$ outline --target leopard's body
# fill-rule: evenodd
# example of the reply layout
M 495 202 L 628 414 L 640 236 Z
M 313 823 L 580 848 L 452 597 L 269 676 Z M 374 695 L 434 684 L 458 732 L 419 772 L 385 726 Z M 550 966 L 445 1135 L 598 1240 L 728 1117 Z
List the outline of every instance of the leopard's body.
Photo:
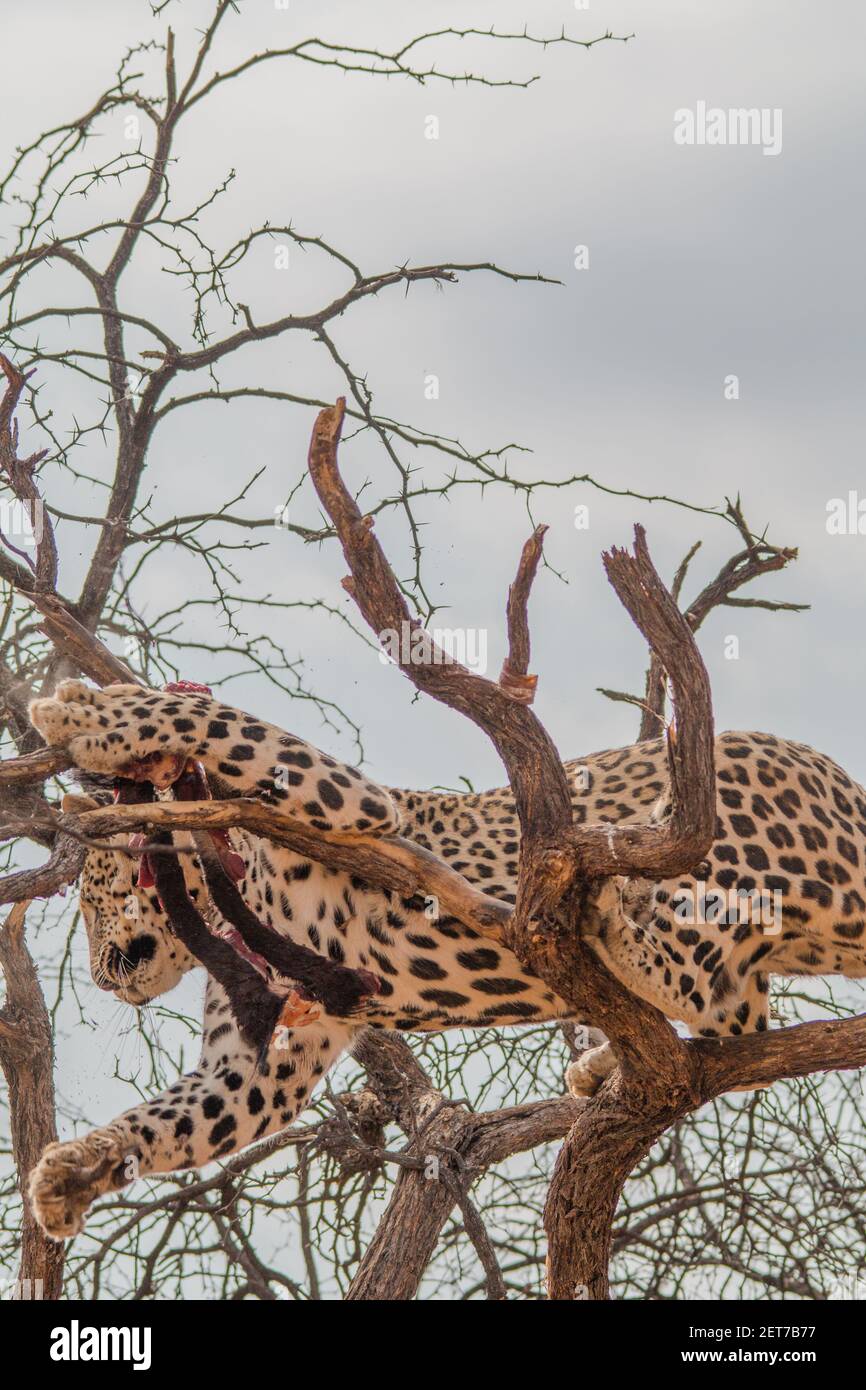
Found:
M 243 1043 L 222 988 L 208 980 L 201 1064 L 159 1096 L 79 1140 L 50 1146 L 33 1176 L 34 1208 L 46 1229 L 57 1237 L 74 1233 L 93 1197 L 135 1174 L 201 1166 L 288 1125 L 306 1105 L 313 1088 L 363 1024 L 406 1031 L 495 1026 L 568 1018 L 568 1007 L 508 950 L 419 899 L 404 900 L 261 839 L 235 834 L 246 868 L 241 893 L 260 920 L 334 960 L 375 971 L 383 985 L 360 1019 L 328 1018 L 280 1035 L 264 1059 Z M 722 734 L 716 745 L 718 827 L 711 854 L 692 876 L 662 884 L 611 880 L 590 940 L 609 968 L 633 990 L 698 1034 L 729 1035 L 767 1027 L 769 973 L 866 975 L 866 793 L 831 761 L 803 745 L 762 734 Z M 170 782 L 180 756 L 198 759 L 210 774 L 325 831 L 402 834 L 431 850 L 486 893 L 512 902 L 520 831 L 509 791 L 472 794 L 386 790 L 295 737 L 201 694 L 167 694 L 123 686 L 95 692 L 80 682 L 64 682 L 53 700 L 36 700 L 30 713 L 48 743 L 67 749 L 79 768 L 115 776 L 159 754 Z M 196 962 L 170 933 L 153 891 L 135 888 L 131 858 L 106 849 L 89 852 L 80 897 L 96 982 L 134 1004 L 169 990 Z M 645 821 L 664 814 L 668 777 L 664 744 L 657 740 L 568 763 L 575 817 L 580 823 Z M 778 919 L 713 920 L 715 910 L 691 912 L 710 893 L 777 893 Z M 200 907 L 207 901 L 195 859 L 184 857 L 188 888 Z M 158 781 L 159 759 L 149 772 Z

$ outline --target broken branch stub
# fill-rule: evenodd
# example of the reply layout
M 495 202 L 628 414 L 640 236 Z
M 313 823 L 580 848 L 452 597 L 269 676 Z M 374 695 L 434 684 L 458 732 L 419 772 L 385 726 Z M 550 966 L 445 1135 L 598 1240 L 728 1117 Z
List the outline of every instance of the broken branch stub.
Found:
M 509 648 L 501 670 L 499 684 L 509 697 L 526 704 L 533 703 L 538 676 L 529 674 L 531 644 L 527 610 L 529 596 L 543 549 L 543 538 L 548 528 L 540 525 L 524 545 L 515 579 L 509 590 L 506 610 Z

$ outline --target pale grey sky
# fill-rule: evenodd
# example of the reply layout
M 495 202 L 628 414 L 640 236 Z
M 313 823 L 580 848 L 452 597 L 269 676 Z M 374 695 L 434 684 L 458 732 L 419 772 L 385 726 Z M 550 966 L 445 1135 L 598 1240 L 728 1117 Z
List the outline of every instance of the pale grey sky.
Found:
M 483 447 L 518 441 L 534 451 L 514 458 L 515 474 L 558 478 L 586 471 L 609 487 L 666 493 L 708 506 L 740 491 L 751 525 L 800 550 L 799 563 L 753 592 L 812 603 L 808 614 L 714 613 L 700 642 L 712 679 L 718 728 L 763 728 L 814 744 L 866 781 L 863 699 L 866 535 L 828 536 L 826 503 L 857 489 L 864 498 L 864 191 L 863 6 L 838 0 L 829 16 L 804 0 L 594 1 L 587 11 L 561 0 L 349 4 L 247 0 L 226 24 L 214 61 L 224 68 L 254 49 L 311 34 L 391 47 L 423 29 L 467 24 L 592 37 L 608 29 L 635 39 L 590 50 L 501 48 L 476 38 L 436 48 L 438 65 L 542 77 L 527 91 L 452 88 L 346 76 L 299 64 L 265 66 L 200 111 L 181 143 L 174 181 L 179 204 L 191 205 L 234 167 L 238 176 L 210 223 L 221 245 L 268 218 L 326 238 L 371 271 L 404 262 L 495 260 L 500 266 L 562 278 L 564 286 L 519 285 L 480 275 L 448 287 L 392 291 L 339 321 L 334 337 L 369 380 L 381 412 Z M 595 694 L 596 685 L 638 689 L 645 661 L 640 640 L 606 584 L 598 556 L 643 520 L 658 567 L 668 576 L 696 538 L 705 541 L 691 584 L 705 583 L 731 551 L 735 533 L 714 519 L 574 487 L 537 495 L 534 518 L 548 523 L 547 555 L 567 584 L 543 572 L 532 597 L 533 669 L 540 675 L 536 709 L 566 757 L 631 739 L 635 715 Z M 182 63 L 209 4 L 175 4 L 155 23 L 142 0 L 4 6 L 2 159 L 42 128 L 88 108 L 127 45 L 176 25 Z M 287 650 L 304 654 L 309 684 L 340 703 L 363 727 L 370 771 L 385 782 L 423 786 L 469 777 L 480 787 L 502 779 L 496 758 L 474 727 L 412 695 L 406 682 L 336 624 L 309 617 L 281 624 Z M 154 445 L 149 480 L 157 516 L 198 509 L 265 464 L 266 472 L 246 502 L 250 516 L 270 514 L 304 459 L 311 416 L 280 404 L 246 403 L 176 413 Z M 517 497 L 464 490 L 450 503 L 425 509 L 428 574 L 448 625 L 487 628 L 492 672 L 499 670 L 504 595 L 530 524 Z M 323 596 L 349 610 L 336 549 L 312 550 L 278 531 L 240 562 L 244 590 L 291 598 Z M 782 110 L 783 148 L 775 158 L 752 146 L 677 146 L 673 113 L 697 104 Z M 264 244 L 238 290 L 258 318 L 318 302 L 334 280 L 298 251 L 281 279 Z M 336 394 L 337 376 L 310 348 L 287 338 L 254 350 L 224 375 L 324 396 Z M 64 1101 L 104 1120 L 129 1091 L 115 1082 L 91 1102 L 101 1045 L 81 1032 L 57 1059 Z M 325 733 L 312 706 L 288 702 L 258 677 L 228 686 L 225 696 L 345 756 L 352 740 Z M 129 277 L 129 302 L 182 333 L 176 286 L 151 262 Z M 149 611 L 201 590 L 201 574 L 183 558 L 150 573 Z M 372 476 L 375 490 L 394 482 L 369 446 L 344 456 L 348 477 Z M 80 539 L 67 532 L 63 584 L 72 592 L 81 576 Z M 95 497 L 57 477 L 53 500 L 86 512 Z M 407 563 L 404 531 L 391 519 L 378 528 L 398 567 Z M 315 523 L 317 511 L 307 486 L 293 505 L 293 519 Z M 54 414 L 66 423 L 79 402 L 58 384 Z M 105 477 L 108 461 L 95 448 L 78 463 Z M 96 994 L 88 1004 L 97 1025 L 116 1007 Z M 574 530 L 574 506 L 589 504 L 590 529 Z M 57 301 L 71 303 L 72 281 L 57 273 Z M 724 377 L 739 376 L 740 400 L 724 399 Z M 440 377 L 439 400 L 424 399 L 426 374 Z M 589 246 L 590 268 L 574 269 L 575 245 Z M 727 636 L 739 637 L 739 660 L 724 659 Z M 439 118 L 439 140 L 424 139 L 429 115 Z M 188 981 L 177 1001 L 191 1000 L 200 986 Z M 219 678 L 216 667 L 183 674 Z
M 851 638 L 863 600 L 863 537 L 826 535 L 826 502 L 862 485 L 862 128 L 856 36 L 865 26 L 861 9 L 846 4 L 828 33 L 805 3 L 595 4 L 586 12 L 546 0 L 531 7 L 533 33 L 636 33 L 632 42 L 583 50 L 500 50 L 477 39 L 437 49 L 438 63 L 543 77 L 529 91 L 457 89 L 349 77 L 298 64 L 263 67 L 192 120 L 174 177 L 180 204 L 188 204 L 234 167 L 239 175 L 215 216 L 216 239 L 225 243 L 265 218 L 325 236 L 371 270 L 406 261 L 495 259 L 501 265 L 563 277 L 562 289 L 470 277 L 440 293 L 427 285 L 355 310 L 336 326 L 337 342 L 368 374 L 382 411 L 479 446 L 516 440 L 535 450 L 514 465 L 525 476 L 589 472 L 609 486 L 670 493 L 706 505 L 740 489 L 753 525 L 802 550 L 799 565 L 763 590 L 814 604 L 809 616 L 716 615 L 702 636 L 721 727 L 764 726 L 817 744 L 866 777 L 858 683 L 860 652 Z M 566 755 L 629 738 L 633 716 L 594 695 L 595 684 L 636 686 L 641 647 L 604 583 L 598 553 L 643 519 L 658 563 L 668 574 L 695 537 L 706 543 L 694 580 L 705 579 L 732 542 L 727 527 L 668 508 L 607 499 L 584 488 L 540 495 L 534 513 L 549 524 L 548 555 L 570 584 L 541 577 L 532 609 L 540 711 Z M 182 59 L 208 5 L 177 5 L 155 26 L 141 0 L 71 7 L 50 3 L 9 8 L 4 79 L 11 113 L 0 138 L 7 147 L 88 104 L 126 42 L 161 30 L 172 15 Z M 383 778 L 422 784 L 466 774 L 483 783 L 499 776 L 491 750 L 454 716 L 411 702 L 404 682 L 331 625 L 292 620 L 286 646 L 304 653 L 311 683 L 342 702 L 365 727 L 370 766 Z M 269 513 L 303 453 L 310 420 L 297 409 L 246 403 L 170 419 L 150 458 L 159 515 L 196 508 L 262 463 L 268 470 L 249 502 L 252 514 Z M 450 506 L 428 510 L 429 567 L 451 608 L 444 621 L 490 629 L 491 665 L 499 661 L 502 600 L 528 522 L 515 498 L 491 491 L 481 500 L 464 491 Z M 328 5 L 249 0 L 221 36 L 217 65 L 309 32 L 389 45 L 413 32 L 450 23 L 521 28 L 529 13 L 518 4 Z M 673 140 L 673 111 L 697 103 L 782 108 L 785 139 L 777 159 L 751 147 L 678 147 Z M 313 552 L 278 534 L 244 565 L 244 582 L 285 596 L 326 594 L 340 603 L 338 555 Z M 253 352 L 226 374 L 326 395 L 337 379 L 307 347 L 286 339 Z M 242 295 L 262 317 L 281 301 L 312 305 L 322 296 L 313 253 L 295 254 L 289 276 L 280 281 L 266 245 L 245 274 Z M 155 262 L 128 283 L 132 301 L 180 330 L 176 283 L 155 275 Z M 233 696 L 314 738 L 323 734 L 312 709 L 284 710 L 279 694 L 250 679 Z M 591 505 L 590 530 L 573 530 L 576 503 Z M 723 637 L 740 635 L 740 661 L 723 660 Z M 440 400 L 424 400 L 426 373 L 440 376 Z M 589 245 L 590 269 L 573 269 L 573 247 Z M 740 400 L 724 400 L 723 378 L 740 376 Z M 423 138 L 428 114 L 440 119 L 439 141 Z M 403 534 L 382 525 L 399 564 Z M 296 516 L 315 521 L 315 506 L 304 492 Z M 164 591 L 176 597 L 178 572 L 166 567 Z M 74 589 L 76 558 L 68 554 L 65 581 Z

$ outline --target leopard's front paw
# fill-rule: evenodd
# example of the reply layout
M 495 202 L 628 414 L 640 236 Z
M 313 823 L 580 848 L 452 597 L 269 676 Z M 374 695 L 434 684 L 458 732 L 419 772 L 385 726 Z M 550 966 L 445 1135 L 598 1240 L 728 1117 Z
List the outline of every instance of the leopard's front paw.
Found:
M 79 768 L 90 772 L 151 782 L 160 789 L 170 786 L 180 774 L 195 742 L 186 727 L 179 729 L 176 725 L 192 726 L 192 720 L 172 721 L 161 715 L 155 693 L 134 685 L 114 685 L 97 690 L 78 680 L 65 680 L 58 685 L 53 697 L 33 700 L 29 708 L 30 720 L 50 746 L 64 749 Z
M 605 1042 L 602 1046 L 588 1049 L 581 1054 L 579 1058 L 570 1064 L 565 1073 L 566 1086 L 570 1094 L 578 1098 L 585 1097 L 592 1097 L 617 1065 L 615 1057 L 609 1043 Z
M 29 1196 L 32 1212 L 45 1233 L 56 1240 L 71 1238 L 82 1230 L 87 1212 L 93 1201 L 104 1192 L 117 1189 L 136 1176 L 137 1160 L 136 1151 L 129 1145 L 124 1146 L 118 1137 L 105 1132 L 96 1131 L 80 1140 L 50 1144 L 31 1173 L 29 1180 Z
M 67 679 L 58 684 L 52 697 L 34 699 L 29 706 L 30 719 L 49 746 L 64 747 L 77 728 L 76 710 L 93 704 L 97 691 L 81 680 Z

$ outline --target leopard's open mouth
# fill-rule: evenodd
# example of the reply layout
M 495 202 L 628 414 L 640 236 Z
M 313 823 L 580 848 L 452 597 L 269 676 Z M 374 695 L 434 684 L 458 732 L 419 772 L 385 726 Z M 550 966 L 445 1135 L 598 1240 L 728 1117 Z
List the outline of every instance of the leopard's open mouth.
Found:
M 212 799 L 204 770 L 200 764 L 180 754 L 169 755 L 156 752 L 126 764 L 114 784 L 114 797 L 117 804 L 140 804 L 154 801 L 154 788 L 162 790 L 172 789 L 175 799 L 185 801 Z M 226 830 L 219 829 L 208 832 L 222 867 L 232 881 L 237 882 L 245 878 L 246 866 L 242 857 L 233 849 Z M 142 854 L 136 881 L 139 888 L 154 887 L 153 869 L 147 854 Z M 141 851 L 148 842 L 148 834 L 140 831 L 129 838 L 129 849 Z M 161 783 L 156 780 L 157 774 L 162 776 Z
M 141 783 L 145 782 L 150 783 L 159 791 L 168 790 L 183 774 L 187 761 L 186 755 L 180 754 L 168 754 L 156 751 L 141 758 L 131 760 L 122 766 L 119 775 L 124 780 Z

